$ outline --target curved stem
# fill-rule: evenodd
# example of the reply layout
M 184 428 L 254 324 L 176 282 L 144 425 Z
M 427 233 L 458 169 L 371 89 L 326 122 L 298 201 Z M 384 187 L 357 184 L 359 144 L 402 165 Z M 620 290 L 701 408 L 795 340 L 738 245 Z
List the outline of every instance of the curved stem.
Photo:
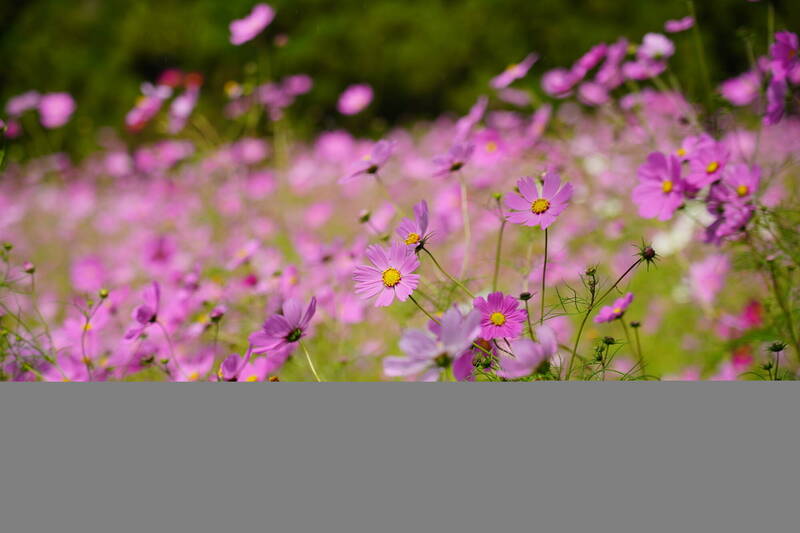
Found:
M 417 300 L 412 296 L 414 295 L 409 295 L 409 299 L 431 320 L 435 322 L 436 324 L 440 324 L 440 321 L 437 319 L 421 306 Z
M 309 365 L 312 372 L 317 382 L 322 382 L 320 377 L 316 370 L 309 352 L 306 347 L 304 343 L 300 339 L 299 343 L 305 354 Z
M 451 281 L 459 287 L 471 298 L 475 298 L 474 294 L 468 289 L 459 281 L 454 278 L 445 270 L 443 268 L 435 258 L 430 251 L 423 247 L 422 250 L 425 251 L 434 263 L 437 268 Z

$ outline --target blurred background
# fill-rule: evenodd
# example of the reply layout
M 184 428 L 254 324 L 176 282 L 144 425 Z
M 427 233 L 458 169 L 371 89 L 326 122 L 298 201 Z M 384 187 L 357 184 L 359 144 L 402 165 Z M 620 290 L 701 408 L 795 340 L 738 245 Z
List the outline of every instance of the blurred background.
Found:
M 367 0 L 270 0 L 277 13 L 274 22 L 254 40 L 241 46 L 230 45 L 228 23 L 247 14 L 257 0 L 136 0 L 27 0 L 0 2 L 0 56 L 5 64 L 0 71 L 0 97 L 4 103 L 11 96 L 33 89 L 44 92 L 68 91 L 79 105 L 72 121 L 63 129 L 61 142 L 74 156 L 92 150 L 96 141 L 92 133 L 105 125 L 121 130 L 125 115 L 139 96 L 141 82 L 154 81 L 167 67 L 199 72 L 206 76 L 198 109 L 212 122 L 223 120 L 224 85 L 228 80 L 242 81 L 256 70 L 262 79 L 304 72 L 313 78 L 315 87 L 292 107 L 290 117 L 301 136 L 341 126 L 359 134 L 377 134 L 395 124 L 432 118 L 444 112 L 462 113 L 487 89 L 489 79 L 533 50 L 542 56 L 537 66 L 514 87 L 539 90 L 538 77 L 549 68 L 570 64 L 594 44 L 624 36 L 638 41 L 645 32 L 662 32 L 664 21 L 689 14 L 686 0 L 650 2 L 635 0 Z M 697 1 L 697 13 L 713 81 L 717 82 L 748 69 L 748 41 L 756 55 L 767 52 L 768 6 L 743 0 Z M 674 35 L 678 52 L 670 63 L 681 79 L 697 82 L 684 88 L 691 94 L 701 90 L 699 68 L 690 32 Z M 360 82 L 372 84 L 376 98 L 366 112 L 354 118 L 336 113 L 336 98 L 347 85 Z M 800 28 L 800 2 L 793 0 L 774 0 L 775 28 Z M 128 140 L 135 144 L 158 135 L 150 130 Z

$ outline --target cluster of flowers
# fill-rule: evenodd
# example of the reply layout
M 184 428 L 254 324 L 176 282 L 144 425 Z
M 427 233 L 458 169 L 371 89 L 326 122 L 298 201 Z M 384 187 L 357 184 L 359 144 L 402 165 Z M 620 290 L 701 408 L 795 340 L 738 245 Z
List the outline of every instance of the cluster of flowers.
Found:
M 791 204 L 797 185 L 796 162 L 800 149 L 800 122 L 788 111 L 780 121 L 726 121 L 712 138 L 681 91 L 659 83 L 676 48 L 665 35 L 652 33 L 634 47 L 625 39 L 595 46 L 570 67 L 545 72 L 542 84 L 548 102 L 534 104 L 530 92 L 514 87 L 538 62 L 535 53 L 486 81 L 497 97 L 481 96 L 464 116 L 389 131 L 378 141 L 360 140 L 341 130 L 323 132 L 310 142 L 286 147 L 263 136 L 246 136 L 215 144 L 217 132 L 200 145 L 186 138 L 169 138 L 131 150 L 118 138 L 103 136 L 103 149 L 77 164 L 61 153 L 10 164 L 0 182 L 0 227 L 3 274 L 0 304 L 0 379 L 63 381 L 147 379 L 238 381 L 370 379 L 387 378 L 473 381 L 569 379 L 739 378 L 769 356 L 762 369 L 775 379 L 795 376 L 797 365 L 783 343 L 762 344 L 767 335 L 783 335 L 797 350 L 792 318 L 795 294 L 779 276 L 797 256 L 760 217 L 766 210 Z M 239 84 L 227 85 L 231 121 L 258 112 L 288 128 L 283 110 L 314 85 L 310 76 L 298 75 L 259 84 L 247 95 Z M 169 132 L 177 133 L 197 103 L 201 77 L 172 70 L 165 72 L 130 113 L 126 125 L 139 128 L 154 118 L 176 88 L 185 88 L 171 103 Z M 796 37 L 780 31 L 771 50 L 770 76 L 796 84 Z M 272 7 L 260 3 L 247 17 L 230 24 L 233 45 L 253 41 L 276 17 Z M 753 255 L 769 257 L 769 283 L 758 273 L 738 272 L 744 283 L 725 283 L 733 267 L 733 245 L 746 243 Z M 374 96 L 368 85 L 356 84 L 343 91 L 337 106 L 344 116 L 364 111 Z M 659 282 L 638 283 L 635 272 L 657 260 L 656 249 L 664 259 Z M 770 324 L 767 291 L 775 291 L 779 307 L 788 309 L 777 329 Z M 690 17 L 665 23 L 666 33 L 686 31 L 696 22 Z M 632 259 L 627 242 L 644 239 Z

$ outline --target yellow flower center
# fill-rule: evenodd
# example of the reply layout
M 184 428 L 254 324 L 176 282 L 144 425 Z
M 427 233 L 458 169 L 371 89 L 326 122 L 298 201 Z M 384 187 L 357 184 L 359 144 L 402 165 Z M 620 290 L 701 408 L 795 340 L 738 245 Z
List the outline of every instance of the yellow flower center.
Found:
M 680 147 L 676 152 L 676 153 L 679 157 L 683 157 L 686 156 L 687 152 L 684 148 Z
M 367 154 L 365 154 L 362 158 L 362 160 L 367 161 L 371 160 L 371 154 L 369 153 Z
M 198 380 L 200 376 L 199 372 L 195 371 L 194 371 L 189 374 L 188 378 L 190 381 L 194 381 Z
M 67 377 L 63 377 L 62 380 L 62 382 L 71 382 L 71 379 Z
M 395 286 L 401 281 L 402 277 L 400 273 L 397 269 L 393 268 L 388 268 L 383 272 L 382 277 L 383 282 L 385 286 L 390 288 Z
M 495 325 L 497 326 L 501 326 L 506 322 L 506 318 L 505 315 L 499 312 L 495 312 L 490 315 L 490 322 Z
M 743 197 L 747 195 L 749 192 L 749 188 L 745 185 L 739 185 L 736 189 L 736 191 L 739 197 Z
M 662 190 L 664 193 L 668 193 L 672 191 L 673 187 L 673 182 L 669 180 L 666 180 L 662 182 Z
M 254 375 L 250 375 L 243 381 L 248 382 L 254 382 L 258 381 L 258 376 Z
M 491 153 L 497 151 L 498 147 L 497 143 L 493 141 L 489 141 L 485 146 L 486 151 Z
M 550 201 L 546 199 L 542 198 L 537 198 L 531 205 L 531 212 L 535 214 L 540 214 L 546 212 L 550 207 Z
M 519 64 L 513 63 L 511 64 L 509 64 L 506 68 L 506 72 L 511 71 L 517 68 Z
M 92 330 L 92 324 L 89 322 L 87 322 L 84 327 L 84 331 L 88 331 L 87 332 Z
M 419 234 L 415 233 L 411 233 L 410 232 L 404 242 L 408 245 L 415 244 L 416 244 L 420 241 L 420 237 Z
M 709 163 L 706 169 L 707 174 L 712 174 L 718 170 L 720 165 L 717 161 L 711 161 L 713 162 Z
M 620 314 L 624 311 L 619 307 L 616 307 L 612 310 L 614 314 Z

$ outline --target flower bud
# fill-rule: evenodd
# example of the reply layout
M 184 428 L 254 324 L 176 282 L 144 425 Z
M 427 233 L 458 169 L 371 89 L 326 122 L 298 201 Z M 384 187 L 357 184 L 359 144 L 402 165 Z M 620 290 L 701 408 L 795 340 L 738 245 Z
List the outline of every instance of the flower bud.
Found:
M 109 291 L 106 289 L 102 289 L 99 291 L 99 295 L 100 299 L 104 300 L 105 299 L 109 296 Z
M 34 274 L 36 270 L 34 264 L 29 261 L 26 261 L 23 265 L 23 269 L 25 273 L 30 274 Z
M 519 295 L 519 299 L 523 301 L 528 301 L 532 298 L 532 294 L 531 293 L 526 291 L 527 292 L 524 292 Z

